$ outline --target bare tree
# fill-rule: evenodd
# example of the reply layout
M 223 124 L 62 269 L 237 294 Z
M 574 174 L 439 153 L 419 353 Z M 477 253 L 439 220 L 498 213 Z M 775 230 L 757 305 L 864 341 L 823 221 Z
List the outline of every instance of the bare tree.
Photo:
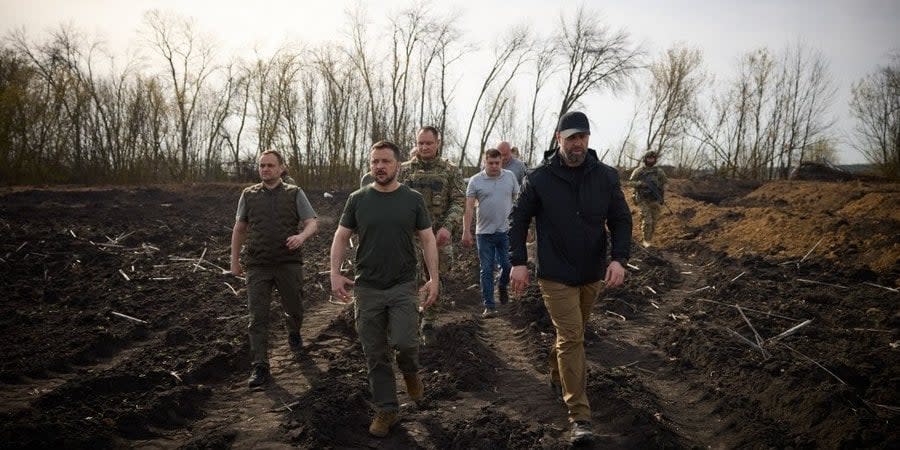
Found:
M 634 155 L 638 152 L 637 147 L 633 140 L 634 129 L 640 112 L 639 111 L 638 107 L 635 107 L 627 129 L 618 150 L 616 157 L 615 167 L 620 168 L 626 167 L 626 161 L 628 164 L 629 168 L 641 159 Z
M 409 129 L 411 108 L 409 94 L 410 79 L 413 61 L 412 55 L 422 44 L 422 40 L 431 26 L 427 19 L 428 12 L 424 3 L 420 3 L 402 10 L 398 16 L 391 19 L 390 83 L 391 107 L 390 133 L 387 138 L 395 142 L 402 142 Z
M 494 47 L 494 61 L 483 81 L 478 95 L 474 103 L 463 142 L 458 163 L 460 167 L 464 165 L 467 153 L 468 145 L 472 130 L 480 109 L 482 100 L 494 84 L 499 81 L 500 86 L 497 90 L 490 107 L 491 113 L 488 117 L 488 122 L 501 111 L 499 104 L 503 102 L 503 94 L 518 69 L 526 60 L 529 43 L 528 30 L 524 27 L 515 27 Z M 484 149 L 478 148 L 479 160 Z M 482 141 L 486 140 L 482 134 Z
M 173 95 L 171 99 L 175 112 L 175 119 L 178 131 L 176 143 L 179 154 L 181 167 L 180 177 L 190 177 L 191 161 L 197 149 L 191 145 L 194 135 L 196 123 L 198 119 L 198 105 L 200 94 L 213 70 L 213 47 L 198 34 L 193 21 L 175 16 L 167 16 L 156 9 L 145 14 L 145 21 L 148 28 L 149 41 L 156 54 L 161 57 L 166 65 Z
M 222 169 L 222 154 L 221 149 L 225 146 L 226 138 L 225 123 L 233 109 L 233 103 L 239 88 L 234 72 L 234 64 L 229 64 L 219 71 L 224 75 L 220 83 L 216 83 L 216 87 L 208 89 L 204 94 L 206 106 L 202 109 L 205 115 L 201 128 L 203 130 L 205 144 L 202 162 L 203 166 L 203 177 L 208 180 L 217 179 Z
M 680 140 L 690 123 L 690 116 L 695 108 L 696 98 L 706 78 L 701 68 L 702 56 L 699 50 L 677 45 L 664 52 L 660 59 L 651 63 L 649 67 L 650 82 L 646 98 L 646 115 L 647 127 L 644 148 L 648 151 L 655 151 L 661 156 Z
M 541 90 L 546 85 L 548 80 L 558 68 L 554 52 L 554 43 L 551 41 L 545 41 L 541 40 L 535 47 L 532 60 L 534 65 L 534 80 L 530 110 L 528 128 L 528 139 L 525 150 L 523 155 L 525 162 L 531 164 L 534 160 L 534 155 L 537 144 L 537 129 L 540 119 L 543 115 L 543 111 L 538 112 L 537 108 Z
M 693 117 L 695 136 L 708 154 L 710 164 L 725 176 L 764 179 L 787 176 L 792 166 L 808 158 L 806 152 L 814 145 L 828 140 L 827 131 L 832 121 L 825 116 L 834 94 L 824 58 L 818 53 L 798 44 L 787 49 L 780 58 L 773 58 L 766 49 L 753 50 L 742 57 L 736 78 L 729 82 L 724 93 L 712 95 L 710 104 L 705 113 L 699 112 Z M 825 154 L 817 150 L 817 158 Z
M 250 90 L 252 85 L 253 71 L 252 67 L 243 66 L 239 68 L 234 81 L 235 97 L 232 110 L 229 114 L 235 116 L 237 120 L 236 129 L 223 129 L 223 139 L 226 146 L 228 147 L 231 158 L 230 162 L 233 166 L 234 173 L 239 179 L 242 175 L 241 154 L 242 149 L 241 145 L 250 112 L 250 101 L 251 97 Z
M 450 66 L 461 59 L 465 55 L 474 49 L 468 45 L 456 46 L 458 36 L 453 34 L 445 35 L 440 45 L 438 53 L 439 64 L 437 85 L 439 94 L 439 110 L 436 114 L 437 118 L 434 121 L 443 135 L 440 151 L 443 155 L 443 150 L 453 134 L 448 131 L 448 117 L 451 103 L 455 89 L 455 85 L 450 86 L 449 74 Z
M 820 140 L 828 128 L 833 124 L 833 120 L 825 117 L 835 93 L 828 71 L 828 64 L 821 52 L 808 48 L 800 42 L 786 49 L 782 62 L 782 70 L 776 94 L 784 108 L 781 147 L 777 160 L 778 176 L 787 176 L 794 164 L 803 162 L 807 145 Z
M 320 138 L 316 125 L 319 121 L 319 112 L 317 108 L 320 85 L 320 81 L 318 77 L 312 73 L 308 73 L 302 78 L 303 106 L 304 139 L 305 159 L 307 170 L 306 174 L 311 175 L 314 167 L 322 161 L 316 161 L 316 149 Z
M 895 179 L 900 177 L 900 53 L 895 53 L 889 66 L 880 67 L 854 84 L 851 94 L 850 107 L 851 113 L 856 120 L 854 145 L 865 157 L 868 161 L 876 166 L 883 175 Z
M 435 123 L 440 124 L 446 113 L 446 105 L 442 94 L 438 100 L 428 98 L 427 94 L 433 94 L 436 88 L 443 94 L 444 90 L 444 76 L 446 72 L 446 65 L 456 61 L 463 53 L 459 51 L 458 56 L 451 57 L 448 62 L 445 57 L 450 47 L 456 44 L 461 36 L 457 21 L 458 15 L 450 14 L 442 18 L 438 18 L 431 22 L 423 39 L 423 44 L 420 48 L 419 61 L 419 109 L 417 125 L 421 126 L 427 123 Z M 426 120 L 426 111 L 430 112 L 430 117 Z M 437 70 L 431 70 L 437 66 Z
M 51 129 L 56 127 L 55 113 L 57 109 L 53 106 L 51 90 L 45 82 L 45 73 L 29 54 L 19 46 L 23 43 L 28 47 L 27 43 L 21 33 L 11 35 L 11 46 L 0 49 L 0 120 L 0 178 L 13 183 L 28 182 L 35 175 L 34 170 L 41 164 L 36 159 L 49 140 Z
M 556 40 L 557 52 L 563 55 L 566 77 L 559 114 L 559 116 L 570 110 L 579 99 L 592 90 L 608 89 L 615 91 L 622 88 L 640 64 L 641 52 L 631 45 L 629 34 L 624 30 L 614 31 L 596 19 L 598 15 L 588 10 L 582 5 L 574 13 L 571 23 L 563 16 Z M 554 147 L 556 140 L 551 137 L 550 148 Z
M 373 142 L 387 138 L 383 109 L 380 109 L 381 100 L 378 96 L 379 81 L 377 73 L 378 68 L 370 60 L 369 49 L 367 45 L 369 40 L 365 10 L 361 7 L 347 13 L 351 22 L 350 27 L 351 49 L 346 50 L 353 64 L 359 73 L 365 87 L 365 92 L 368 98 L 369 118 L 371 124 L 369 128 L 370 138 Z
M 302 56 L 298 55 L 294 65 L 296 72 L 287 77 L 291 80 L 282 96 L 283 128 L 283 133 L 289 149 L 289 158 L 292 171 L 299 170 L 303 162 L 302 145 L 303 139 L 304 105 L 303 98 L 304 94 L 303 90 L 306 85 L 306 80 L 312 76 L 310 71 L 302 71 L 304 64 Z

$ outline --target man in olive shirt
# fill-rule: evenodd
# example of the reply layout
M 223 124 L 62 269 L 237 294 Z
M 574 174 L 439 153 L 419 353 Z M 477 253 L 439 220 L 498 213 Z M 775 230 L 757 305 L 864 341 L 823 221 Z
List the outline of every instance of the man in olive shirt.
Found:
M 302 261 L 301 246 L 317 229 L 316 215 L 303 191 L 295 185 L 284 183 L 281 178 L 285 165 L 282 155 L 275 150 L 266 150 L 259 156 L 258 169 L 262 182 L 244 189 L 240 198 L 231 240 L 231 273 L 239 277 L 243 272 L 239 259 L 242 246 L 247 241 L 243 259 L 247 272 L 248 300 L 250 315 L 249 336 L 253 369 L 248 383 L 250 387 L 261 386 L 269 380 L 268 352 L 269 308 L 273 286 L 278 288 L 284 311 L 289 344 L 294 351 L 303 347 L 299 332 L 303 317 L 302 294 Z M 302 232 L 297 231 L 302 223 Z
M 436 301 L 439 287 L 437 247 L 431 221 L 422 195 L 397 181 L 396 177 L 399 170 L 399 149 L 392 142 L 380 141 L 372 146 L 370 153 L 370 167 L 375 181 L 350 194 L 331 247 L 331 290 L 334 297 L 343 301 L 351 301 L 349 290 L 354 285 L 356 327 L 367 361 L 368 379 L 373 402 L 377 409 L 369 430 L 373 436 L 384 437 L 398 420 L 399 405 L 392 363 L 394 352 L 411 400 L 417 401 L 423 399 L 424 389 L 419 373 L 418 348 L 419 342 L 417 330 L 418 314 L 416 288 L 416 246 L 413 235 L 419 236 L 429 278 L 421 290 L 428 294 L 420 306 L 426 309 Z M 350 238 L 354 232 L 360 236 L 356 254 L 355 281 L 344 276 L 340 270 Z

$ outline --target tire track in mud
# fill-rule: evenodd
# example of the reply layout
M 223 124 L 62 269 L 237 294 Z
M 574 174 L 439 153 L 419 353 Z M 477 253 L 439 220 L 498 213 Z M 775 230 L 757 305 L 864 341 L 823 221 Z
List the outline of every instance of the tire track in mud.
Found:
M 110 356 L 105 358 L 97 358 L 96 362 L 89 364 L 73 364 L 65 371 L 48 371 L 45 377 L 32 377 L 24 378 L 21 383 L 3 385 L 3 389 L 0 393 L 0 414 L 8 414 L 28 407 L 47 395 L 63 387 L 68 383 L 109 371 L 129 360 L 135 355 L 151 347 L 155 340 L 163 336 L 165 332 L 156 332 L 143 339 L 133 342 L 132 346 L 119 349 Z
M 589 360 L 602 362 L 602 366 L 611 367 L 613 373 L 625 374 L 623 381 L 629 388 L 620 398 L 642 411 L 645 417 L 652 417 L 659 427 L 677 437 L 681 445 L 692 446 L 700 445 L 715 448 L 716 444 L 727 431 L 727 420 L 719 412 L 722 408 L 721 403 L 716 397 L 714 388 L 707 385 L 703 379 L 691 378 L 698 376 L 697 371 L 679 371 L 676 360 L 667 356 L 665 349 L 659 348 L 653 339 L 659 329 L 674 320 L 690 320 L 672 313 L 683 304 L 689 293 L 706 286 L 708 266 L 690 264 L 675 253 L 664 252 L 660 255 L 676 269 L 680 276 L 680 282 L 654 302 L 654 307 L 619 324 L 599 345 L 589 347 Z
M 537 370 L 537 365 L 532 354 L 527 353 L 528 329 L 515 330 L 508 321 L 496 317 L 484 319 L 480 322 L 479 339 L 497 354 L 498 358 L 507 364 L 498 370 L 495 386 L 498 399 L 492 405 L 514 417 L 524 417 L 538 424 L 545 424 L 557 432 L 555 438 L 568 427 L 565 417 L 566 411 L 564 406 L 552 391 L 548 383 L 548 375 Z
M 219 442 L 237 448 L 263 447 L 268 448 L 293 448 L 284 437 L 281 425 L 285 422 L 285 414 L 298 407 L 295 400 L 321 381 L 329 365 L 327 356 L 321 355 L 321 349 L 330 347 L 330 351 L 338 351 L 334 346 L 336 341 L 325 333 L 335 318 L 343 311 L 351 306 L 323 301 L 306 306 L 301 333 L 304 349 L 296 353 L 288 347 L 285 329 L 276 321 L 271 321 L 269 341 L 270 345 L 269 357 L 272 380 L 264 389 L 249 389 L 246 383 L 250 368 L 243 367 L 224 382 L 213 387 L 210 399 L 203 405 L 201 418 L 190 425 L 158 439 L 134 442 L 135 448 L 166 448 L 179 447 L 199 440 L 204 445 Z M 277 301 L 272 301 L 272 308 L 281 311 Z

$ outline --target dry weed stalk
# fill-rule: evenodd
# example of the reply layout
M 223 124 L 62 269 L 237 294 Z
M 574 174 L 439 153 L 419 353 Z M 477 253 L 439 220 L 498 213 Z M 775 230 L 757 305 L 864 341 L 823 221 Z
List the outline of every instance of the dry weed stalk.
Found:
M 139 319 L 134 317 L 114 311 L 111 311 L 111 314 L 123 318 L 140 323 L 145 324 L 149 323 L 145 320 Z
M 842 384 L 846 385 L 848 384 L 839 377 L 821 364 L 790 346 L 784 343 L 780 342 L 778 344 L 788 349 L 807 360 L 811 362 L 826 372 Z
M 796 281 L 809 284 L 814 284 L 828 286 L 843 289 L 849 289 L 847 288 L 849 287 L 840 285 L 812 280 L 805 279 L 801 278 L 796 278 Z
M 199 268 L 204 259 L 204 257 L 207 251 L 207 247 L 204 247 L 204 248 L 199 259 L 198 259 L 194 265 L 192 272 L 196 272 L 197 268 Z
M 738 311 L 743 320 L 745 321 L 753 333 L 756 341 L 757 347 L 762 353 L 765 358 L 769 358 L 771 355 L 764 347 L 764 341 L 760 335 L 744 313 L 741 307 L 737 304 L 733 305 Z

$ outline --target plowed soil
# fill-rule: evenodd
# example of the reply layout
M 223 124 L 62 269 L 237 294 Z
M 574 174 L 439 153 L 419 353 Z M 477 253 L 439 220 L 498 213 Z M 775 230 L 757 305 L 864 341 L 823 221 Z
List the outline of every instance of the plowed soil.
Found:
M 458 246 L 455 267 L 446 277 L 436 344 L 422 349 L 426 401 L 412 404 L 399 382 L 402 420 L 385 439 L 367 434 L 371 411 L 363 358 L 349 306 L 328 301 L 329 244 L 347 193 L 307 192 L 320 217 L 320 232 L 306 243 L 304 349 L 297 354 L 289 351 L 277 301 L 272 302 L 271 359 L 274 382 L 264 390 L 248 390 L 247 305 L 243 281 L 226 273 L 234 211 L 241 185 L 204 184 L 133 188 L 19 188 L 0 191 L 0 351 L 0 442 L 7 448 L 559 448 L 568 446 L 565 408 L 547 386 L 547 356 L 554 334 L 536 286 L 501 309 L 500 316 L 481 319 L 476 251 Z M 831 448 L 900 446 L 900 260 L 900 188 L 897 184 L 810 182 L 742 183 L 710 180 L 674 180 L 653 247 L 635 246 L 625 287 L 604 292 L 587 326 L 588 384 L 597 448 Z

